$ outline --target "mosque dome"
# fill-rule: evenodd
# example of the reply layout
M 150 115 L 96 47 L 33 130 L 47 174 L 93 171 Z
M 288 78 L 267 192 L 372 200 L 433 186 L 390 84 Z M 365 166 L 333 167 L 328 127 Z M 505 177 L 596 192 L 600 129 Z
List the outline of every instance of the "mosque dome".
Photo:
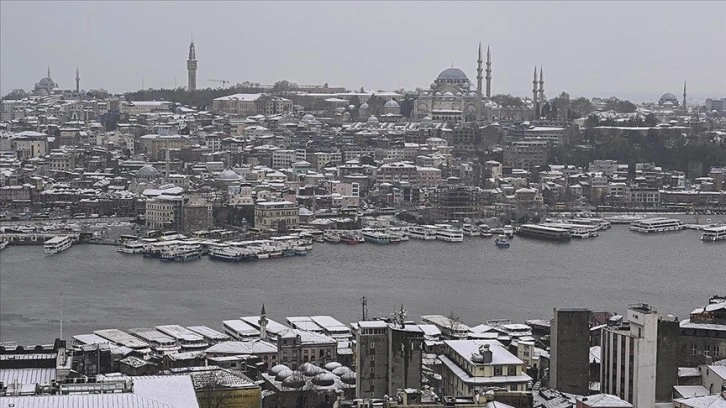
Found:
M 305 378 L 299 373 L 296 372 L 282 380 L 282 385 L 287 388 L 300 388 L 304 386 L 306 382 Z
M 138 169 L 136 173 L 136 177 L 141 178 L 156 178 L 161 176 L 161 173 L 155 168 L 151 165 L 146 165 Z
M 313 377 L 312 381 L 315 385 L 322 386 L 330 386 L 334 384 L 335 384 L 335 376 L 332 374 L 328 372 L 323 372 L 318 374 Z
M 452 67 L 444 70 L 440 73 L 436 79 L 436 83 L 460 83 L 469 82 L 469 80 L 465 73 L 461 69 Z
M 217 180 L 222 181 L 236 181 L 241 179 L 241 178 L 237 173 L 230 169 L 228 169 L 219 173 L 217 177 Z
M 384 108 L 400 108 L 400 107 L 399 103 L 392 99 L 391 99 L 384 104 Z
M 325 365 L 325 369 L 329 371 L 331 371 L 337 368 L 342 366 L 343 365 L 337 362 L 330 362 L 326 364 Z M 347 163 L 353 162 L 352 161 L 352 160 L 348 162 Z
M 350 371 L 340 376 L 341 381 L 346 384 L 351 385 L 355 385 L 356 383 L 356 376 L 354 372 Z
M 670 93 L 665 93 L 660 99 L 658 103 L 661 105 L 668 103 L 670 103 L 674 105 L 678 105 L 679 103 L 678 99 L 674 94 Z

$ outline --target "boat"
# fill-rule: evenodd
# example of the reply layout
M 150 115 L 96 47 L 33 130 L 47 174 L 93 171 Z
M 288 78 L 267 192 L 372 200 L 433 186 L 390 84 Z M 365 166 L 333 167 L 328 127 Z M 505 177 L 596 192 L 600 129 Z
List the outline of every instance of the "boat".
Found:
M 480 236 L 481 232 L 479 228 L 477 226 L 470 224 L 466 223 L 462 225 L 462 231 L 464 235 L 472 237 L 479 236 Z
M 659 232 L 676 231 L 684 229 L 685 225 L 679 220 L 660 217 L 655 218 L 650 218 L 637 221 L 632 223 L 629 228 L 632 231 L 644 233 Z
M 369 242 L 377 244 L 390 244 L 390 235 L 386 233 L 383 229 L 369 228 L 364 228 L 362 231 L 362 235 L 366 242 Z
M 147 245 L 141 242 L 136 241 L 134 242 L 126 242 L 121 246 L 117 250 L 118 252 L 128 254 L 137 254 L 143 252 L 146 246 Z
M 490 228 L 487 224 L 481 224 L 480 226 L 479 224 L 480 236 L 485 238 L 489 238 L 493 236 L 493 234 Z
M 164 261 L 185 262 L 200 259 L 202 255 L 202 251 L 201 246 L 197 245 L 180 245 L 175 247 L 169 248 L 163 251 L 160 256 L 161 260 Z
M 71 247 L 73 241 L 73 237 L 69 235 L 60 235 L 52 238 L 44 242 L 44 254 L 56 254 L 61 252 Z
M 523 224 L 519 230 L 519 234 L 523 236 L 541 239 L 559 241 L 569 241 L 571 238 L 570 231 L 567 229 L 534 224 Z
M 499 235 L 495 240 L 495 245 L 499 248 L 508 248 L 511 246 L 510 245 L 509 241 L 505 235 Z
M 703 233 L 700 238 L 702 241 L 709 242 L 714 242 L 719 241 L 726 240 L 726 225 L 721 225 L 719 226 L 710 226 L 703 229 Z
M 412 226 L 409 230 L 409 236 L 410 238 L 426 240 L 436 240 L 436 234 L 437 230 L 435 226 L 431 225 Z
M 448 224 L 437 224 L 436 237 L 437 240 L 441 240 L 447 242 L 463 242 L 463 231 L 460 229 Z

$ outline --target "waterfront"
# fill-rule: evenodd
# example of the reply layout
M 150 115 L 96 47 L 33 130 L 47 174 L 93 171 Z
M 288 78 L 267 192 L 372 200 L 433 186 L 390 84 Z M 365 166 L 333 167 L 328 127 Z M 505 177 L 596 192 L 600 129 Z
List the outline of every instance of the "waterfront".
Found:
M 119 254 L 113 246 L 77 245 L 58 255 L 44 256 L 39 246 L 9 247 L 0 253 L 0 341 L 49 342 L 58 334 L 60 295 L 63 291 L 64 336 L 87 333 L 96 329 L 142 327 L 164 324 L 199 324 L 221 329 L 221 320 L 256 314 L 264 300 L 270 317 L 284 324 L 284 316 L 324 314 L 348 323 L 361 318 L 360 296 L 367 296 L 371 316 L 385 315 L 403 303 L 413 320 L 423 315 L 456 313 L 468 324 L 476 325 L 489 319 L 506 318 L 518 321 L 533 318 L 551 318 L 553 307 L 578 306 L 623 313 L 628 303 L 647 302 L 664 314 L 675 314 L 681 319 L 711 295 L 726 291 L 726 244 L 700 242 L 697 230 L 645 235 L 628 231 L 627 226 L 615 226 L 594 239 L 574 240 L 568 243 L 547 242 L 517 237 L 509 249 L 497 249 L 492 239 L 468 238 L 461 244 L 412 240 L 395 246 L 317 244 L 307 257 L 295 257 L 237 264 L 218 262 L 205 258 L 196 262 L 168 264 L 140 256 Z

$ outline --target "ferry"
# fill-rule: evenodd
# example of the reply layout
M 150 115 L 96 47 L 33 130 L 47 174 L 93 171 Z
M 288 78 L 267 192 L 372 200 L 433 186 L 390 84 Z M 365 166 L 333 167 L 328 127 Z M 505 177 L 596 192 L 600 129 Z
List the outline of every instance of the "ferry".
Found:
M 493 234 L 488 224 L 482 224 L 480 226 L 479 224 L 480 236 L 481 236 L 485 238 L 490 238 L 494 235 Z
M 178 245 L 180 246 L 173 247 L 161 252 L 160 257 L 162 261 L 166 261 L 185 262 L 200 259 L 202 255 L 202 251 L 200 245 Z
M 629 228 L 632 231 L 647 233 L 656 232 L 677 231 L 685 228 L 684 224 L 679 220 L 659 217 L 657 218 L 650 218 L 637 221 L 632 223 Z
M 435 226 L 431 225 L 422 225 L 420 226 L 413 226 L 409 228 L 409 234 L 410 238 L 420 239 L 425 240 L 436 240 L 437 230 Z
M 499 235 L 495 240 L 495 245 L 499 248 L 509 248 L 510 244 L 506 236 L 504 235 Z
M 362 231 L 362 235 L 366 242 L 369 242 L 377 244 L 390 244 L 390 235 L 386 233 L 383 229 L 365 228 Z
M 569 241 L 571 238 L 570 231 L 566 229 L 533 224 L 523 224 L 519 230 L 519 234 L 523 236 L 542 239 L 560 241 Z
M 436 234 L 436 239 L 441 240 L 447 242 L 463 242 L 463 237 L 464 235 L 462 230 L 453 226 L 449 224 L 436 224 L 437 229 Z
M 710 226 L 703 229 L 703 233 L 700 238 L 702 241 L 709 242 L 714 242 L 719 241 L 726 240 L 726 225 L 721 225 L 719 226 Z
M 466 224 L 466 223 L 462 225 L 462 231 L 464 235 L 472 237 L 479 236 L 480 236 L 481 232 L 479 228 L 477 226 L 470 224 Z
M 56 254 L 61 252 L 71 247 L 73 241 L 73 237 L 69 235 L 63 235 L 54 237 L 44 242 L 44 254 Z
M 146 246 L 147 245 L 141 242 L 136 241 L 134 242 L 126 242 L 116 250 L 121 253 L 132 254 L 137 254 L 143 252 Z

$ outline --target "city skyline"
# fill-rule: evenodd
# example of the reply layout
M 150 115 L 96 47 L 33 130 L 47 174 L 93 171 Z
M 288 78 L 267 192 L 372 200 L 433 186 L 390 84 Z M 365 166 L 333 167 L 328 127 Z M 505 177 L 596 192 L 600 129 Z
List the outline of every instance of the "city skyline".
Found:
M 139 3 L 31 3 L 2 2 L 0 91 L 3 95 L 17 88 L 30 89 L 49 65 L 60 88 L 73 89 L 77 66 L 80 71 L 82 89 L 104 88 L 115 93 L 147 88 L 169 88 L 185 86 L 189 38 L 194 35 L 198 62 L 197 88 L 218 87 L 208 79 L 223 79 L 233 84 L 247 81 L 270 84 L 283 79 L 302 84 L 328 84 L 353 89 L 425 89 L 442 69 L 454 65 L 475 79 L 478 43 L 492 47 L 492 94 L 505 93 L 521 96 L 529 95 L 529 80 L 534 64 L 545 66 L 550 99 L 564 90 L 574 96 L 617 96 L 640 102 L 654 99 L 666 92 L 678 93 L 685 79 L 689 83 L 689 99 L 697 102 L 726 93 L 726 83 L 718 75 L 726 57 L 714 51 L 726 47 L 726 38 L 717 30 L 726 23 L 726 6 L 716 3 L 631 3 L 618 8 L 602 3 L 424 3 L 413 8 L 411 3 L 216 3 L 212 4 L 184 3 L 183 9 L 171 3 L 144 3 L 144 14 Z M 65 16 L 81 19 L 85 23 L 71 26 Z M 133 30 L 119 23 L 131 18 L 136 20 Z M 297 32 L 302 41 L 294 41 L 288 33 Z M 564 24 L 553 26 L 554 18 L 562 18 Z M 289 27 L 285 30 L 269 30 L 276 25 Z M 11 33 L 24 32 L 21 41 Z M 33 31 L 22 30 L 32 23 Z

